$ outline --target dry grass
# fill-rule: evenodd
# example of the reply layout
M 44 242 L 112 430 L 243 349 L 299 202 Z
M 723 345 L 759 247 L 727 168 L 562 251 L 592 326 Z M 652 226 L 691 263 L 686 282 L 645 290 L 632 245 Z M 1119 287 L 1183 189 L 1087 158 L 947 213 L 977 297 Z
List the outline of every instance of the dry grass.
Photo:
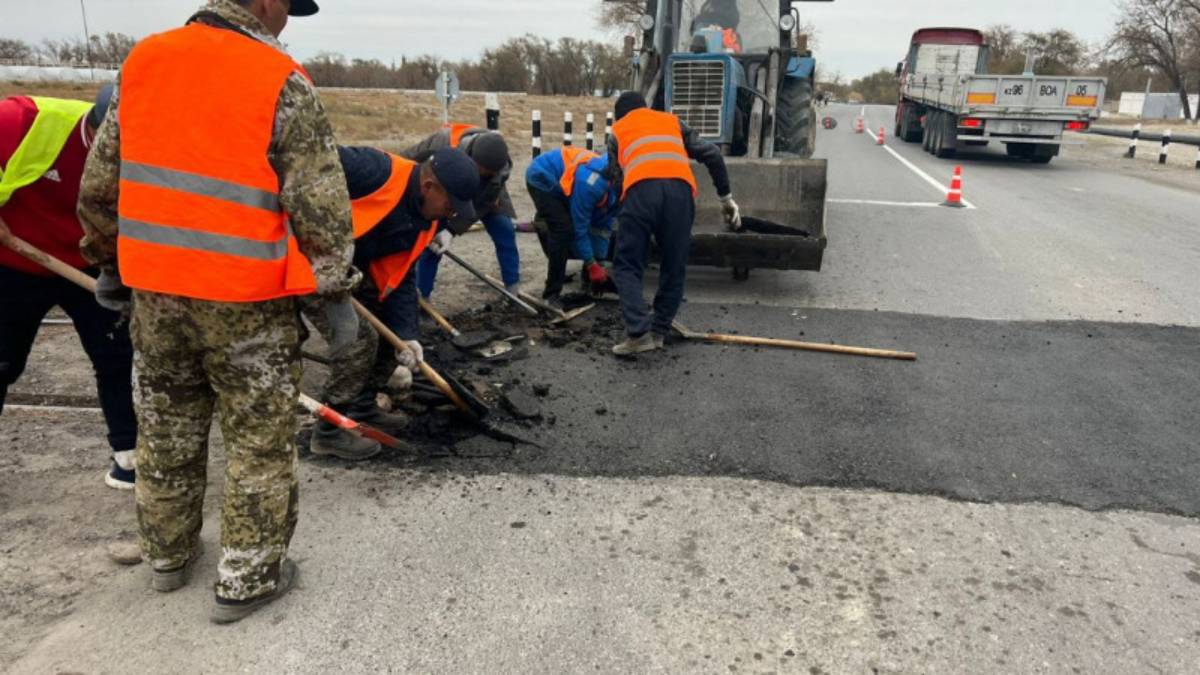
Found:
M 442 115 L 440 106 L 432 93 L 404 93 L 387 90 L 363 90 L 329 89 L 320 93 L 340 143 L 371 145 L 393 150 L 405 147 L 437 129 L 441 125 Z M 563 112 L 574 113 L 575 144 L 582 146 L 584 142 L 585 117 L 588 112 L 595 114 L 597 144 L 603 136 L 605 112 L 611 110 L 612 100 L 599 98 L 528 96 L 502 94 L 501 129 L 508 138 L 514 155 L 528 155 L 531 141 L 531 112 L 535 109 L 542 111 L 544 148 L 556 147 L 561 143 Z M 0 82 L 0 97 L 22 94 L 84 99 L 93 98 L 100 85 L 77 83 L 26 83 Z M 485 124 L 483 95 L 467 94 L 452 107 L 452 119 L 481 125 Z

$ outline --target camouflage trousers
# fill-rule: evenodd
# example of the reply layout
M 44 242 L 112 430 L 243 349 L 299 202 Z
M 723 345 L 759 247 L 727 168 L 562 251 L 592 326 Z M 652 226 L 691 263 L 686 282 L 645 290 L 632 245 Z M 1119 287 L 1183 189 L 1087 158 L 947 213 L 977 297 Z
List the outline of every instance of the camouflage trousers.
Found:
M 208 439 L 214 411 L 219 414 L 226 455 L 225 487 L 221 518 L 221 550 L 216 595 L 226 599 L 248 599 L 273 591 L 297 521 L 296 404 L 300 374 L 297 302 L 291 298 L 255 303 L 221 303 L 135 291 L 131 324 L 134 349 L 134 400 L 141 432 L 138 438 L 136 500 L 143 555 L 155 570 L 170 570 L 186 564 L 200 530 L 207 477 Z
M 398 364 L 393 347 L 380 337 L 366 320 L 360 318 L 356 342 L 338 354 L 330 354 L 329 374 L 321 393 L 321 401 L 344 414 L 351 414 L 357 410 L 374 407 L 375 394 L 383 389 Z M 322 300 L 314 295 L 301 299 L 302 315 L 314 326 L 327 345 L 332 340 L 332 329 L 325 315 Z M 376 287 L 365 274 L 363 280 L 353 292 L 354 297 L 376 316 L 382 315 Z
M 328 375 L 320 394 L 320 400 L 343 414 L 356 404 L 360 404 L 370 394 L 367 390 L 380 340 L 371 325 L 360 318 L 356 341 L 338 354 L 329 353 L 330 362 Z M 301 300 L 303 316 L 310 322 L 328 345 L 332 339 L 332 329 L 325 315 L 323 301 L 314 295 Z

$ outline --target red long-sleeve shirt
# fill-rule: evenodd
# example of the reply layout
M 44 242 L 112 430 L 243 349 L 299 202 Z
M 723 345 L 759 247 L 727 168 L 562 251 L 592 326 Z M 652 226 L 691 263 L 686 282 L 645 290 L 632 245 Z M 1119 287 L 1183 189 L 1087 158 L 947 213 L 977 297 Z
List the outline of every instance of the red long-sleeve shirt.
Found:
M 66 263 L 81 269 L 88 266 L 78 249 L 83 232 L 76 213 L 80 184 L 90 142 L 86 131 L 86 115 L 69 138 L 52 167 L 39 180 L 14 192 L 8 202 L 0 208 L 0 216 L 15 235 Z M 21 95 L 0 100 L 0 166 L 6 166 L 35 120 L 38 108 L 30 98 Z M 0 245 L 0 265 L 40 276 L 52 276 L 51 272 Z

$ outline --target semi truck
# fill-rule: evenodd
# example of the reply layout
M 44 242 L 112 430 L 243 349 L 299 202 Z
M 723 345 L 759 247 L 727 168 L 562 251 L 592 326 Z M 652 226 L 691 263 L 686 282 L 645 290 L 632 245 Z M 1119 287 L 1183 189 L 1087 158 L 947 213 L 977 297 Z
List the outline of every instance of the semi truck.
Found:
M 939 157 L 952 157 L 964 146 L 985 146 L 994 141 L 1003 143 L 1009 156 L 1045 165 L 1058 155 L 1065 131 L 1086 131 L 1099 116 L 1105 93 L 1105 77 L 1051 76 L 1033 74 L 1034 55 L 1029 57 L 1023 74 L 999 75 L 988 74 L 989 49 L 982 31 L 968 28 L 923 28 L 913 33 L 907 57 L 896 66 L 900 94 L 895 117 L 895 136 L 907 142 L 922 142 L 923 149 Z

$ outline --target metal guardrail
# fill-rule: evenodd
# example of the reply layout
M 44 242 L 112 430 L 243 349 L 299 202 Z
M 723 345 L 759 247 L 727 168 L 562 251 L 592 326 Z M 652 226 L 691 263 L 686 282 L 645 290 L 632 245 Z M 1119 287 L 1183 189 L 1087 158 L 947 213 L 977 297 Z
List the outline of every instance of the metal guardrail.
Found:
M 1159 144 L 1158 163 L 1162 165 L 1167 164 L 1171 145 L 1178 144 L 1193 146 L 1197 147 L 1197 157 L 1195 161 L 1195 169 L 1200 172 L 1200 136 L 1191 134 L 1182 134 L 1176 135 L 1169 129 L 1161 133 L 1149 132 L 1143 133 L 1139 122 L 1132 130 L 1097 127 L 1093 127 L 1086 132 L 1098 135 L 1129 139 L 1129 146 L 1124 156 L 1129 159 L 1135 159 L 1140 141 L 1145 141 Z
M 1128 139 L 1134 138 L 1134 129 L 1127 129 L 1099 127 L 1094 126 L 1086 133 Z M 1170 138 L 1171 143 L 1176 143 L 1195 146 L 1200 146 L 1200 135 L 1184 134 L 1177 134 L 1171 133 Z M 1150 142 L 1161 142 L 1164 134 L 1155 132 L 1141 131 L 1138 136 L 1139 140 Z

